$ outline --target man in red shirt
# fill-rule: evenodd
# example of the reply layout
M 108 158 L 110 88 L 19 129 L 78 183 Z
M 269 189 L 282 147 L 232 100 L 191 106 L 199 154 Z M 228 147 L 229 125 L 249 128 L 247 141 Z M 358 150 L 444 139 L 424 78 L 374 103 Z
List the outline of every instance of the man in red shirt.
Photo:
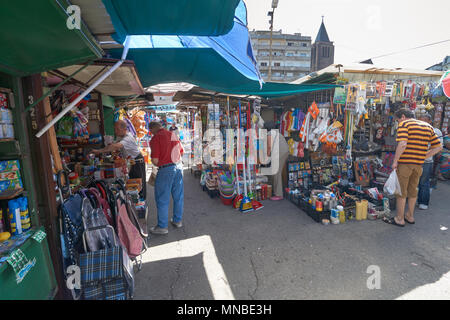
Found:
M 155 199 L 157 208 L 158 222 L 157 226 L 150 228 L 150 232 L 154 234 L 168 234 L 168 213 L 171 194 L 173 199 L 173 216 L 171 223 L 177 228 L 182 228 L 182 221 L 184 201 L 184 191 L 181 158 L 184 152 L 182 145 L 176 134 L 163 128 L 159 122 L 150 122 L 149 128 L 154 137 L 150 140 L 151 155 L 152 163 L 158 167 L 158 171 L 155 182 Z

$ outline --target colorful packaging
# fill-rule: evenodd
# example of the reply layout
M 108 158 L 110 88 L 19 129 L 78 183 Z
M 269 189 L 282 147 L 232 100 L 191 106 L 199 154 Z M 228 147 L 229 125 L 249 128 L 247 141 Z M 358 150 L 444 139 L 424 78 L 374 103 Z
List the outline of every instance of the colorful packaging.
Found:
M 8 190 L 13 190 L 23 188 L 22 180 L 20 179 L 15 179 L 11 180 L 8 180 L 0 181 L 0 192 L 2 192 Z
M 5 161 L 0 161 L 0 172 L 5 172 L 16 171 L 20 170 L 20 167 L 19 160 L 9 160 Z

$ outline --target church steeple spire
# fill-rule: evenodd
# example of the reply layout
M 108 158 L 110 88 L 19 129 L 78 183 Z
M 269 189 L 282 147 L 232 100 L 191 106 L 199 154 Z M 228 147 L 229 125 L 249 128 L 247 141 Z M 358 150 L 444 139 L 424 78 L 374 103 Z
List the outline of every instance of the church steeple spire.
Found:
M 320 41 L 321 42 L 330 42 L 326 28 L 324 24 L 324 16 L 322 16 L 322 23 L 321 25 L 315 41 L 316 42 Z

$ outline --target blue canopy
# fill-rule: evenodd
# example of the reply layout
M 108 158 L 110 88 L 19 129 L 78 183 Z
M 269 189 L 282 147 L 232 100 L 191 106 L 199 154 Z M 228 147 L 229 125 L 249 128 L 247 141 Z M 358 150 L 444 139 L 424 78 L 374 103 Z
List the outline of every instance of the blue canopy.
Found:
M 261 76 L 254 56 L 247 25 L 247 15 L 245 3 L 241 1 L 236 8 L 233 27 L 228 34 L 217 36 L 194 36 L 174 35 L 170 36 L 152 35 L 139 35 L 129 36 L 130 47 L 127 59 L 134 60 L 139 76 L 144 87 L 171 82 L 188 82 L 209 90 L 231 94 L 256 95 L 267 97 L 293 95 L 304 92 L 319 90 L 335 86 L 296 85 L 276 83 L 264 83 Z M 110 51 L 114 57 L 119 58 L 122 50 L 115 49 Z

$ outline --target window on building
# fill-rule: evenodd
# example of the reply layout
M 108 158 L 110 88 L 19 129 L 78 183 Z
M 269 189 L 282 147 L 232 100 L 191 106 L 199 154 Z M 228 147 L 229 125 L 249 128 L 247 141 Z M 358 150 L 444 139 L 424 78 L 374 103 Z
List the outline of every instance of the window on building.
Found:
M 260 66 L 268 66 L 268 63 L 266 62 L 262 62 L 261 61 Z
M 302 43 L 301 46 L 303 47 L 307 47 L 307 43 Z
M 326 57 L 326 58 L 330 57 L 330 47 L 323 47 L 322 50 L 322 57 Z
M 277 62 L 275 62 L 274 65 L 276 67 L 280 67 L 281 65 L 281 63 Z
M 302 57 L 306 57 L 309 55 L 306 53 L 300 53 L 300 56 Z
M 293 42 L 288 42 L 287 45 L 290 46 L 295 46 L 295 43 Z
M 290 57 L 294 56 L 294 52 L 286 52 L 286 56 Z
M 285 75 L 288 77 L 293 77 L 294 75 L 294 73 L 290 72 L 289 72 Z

